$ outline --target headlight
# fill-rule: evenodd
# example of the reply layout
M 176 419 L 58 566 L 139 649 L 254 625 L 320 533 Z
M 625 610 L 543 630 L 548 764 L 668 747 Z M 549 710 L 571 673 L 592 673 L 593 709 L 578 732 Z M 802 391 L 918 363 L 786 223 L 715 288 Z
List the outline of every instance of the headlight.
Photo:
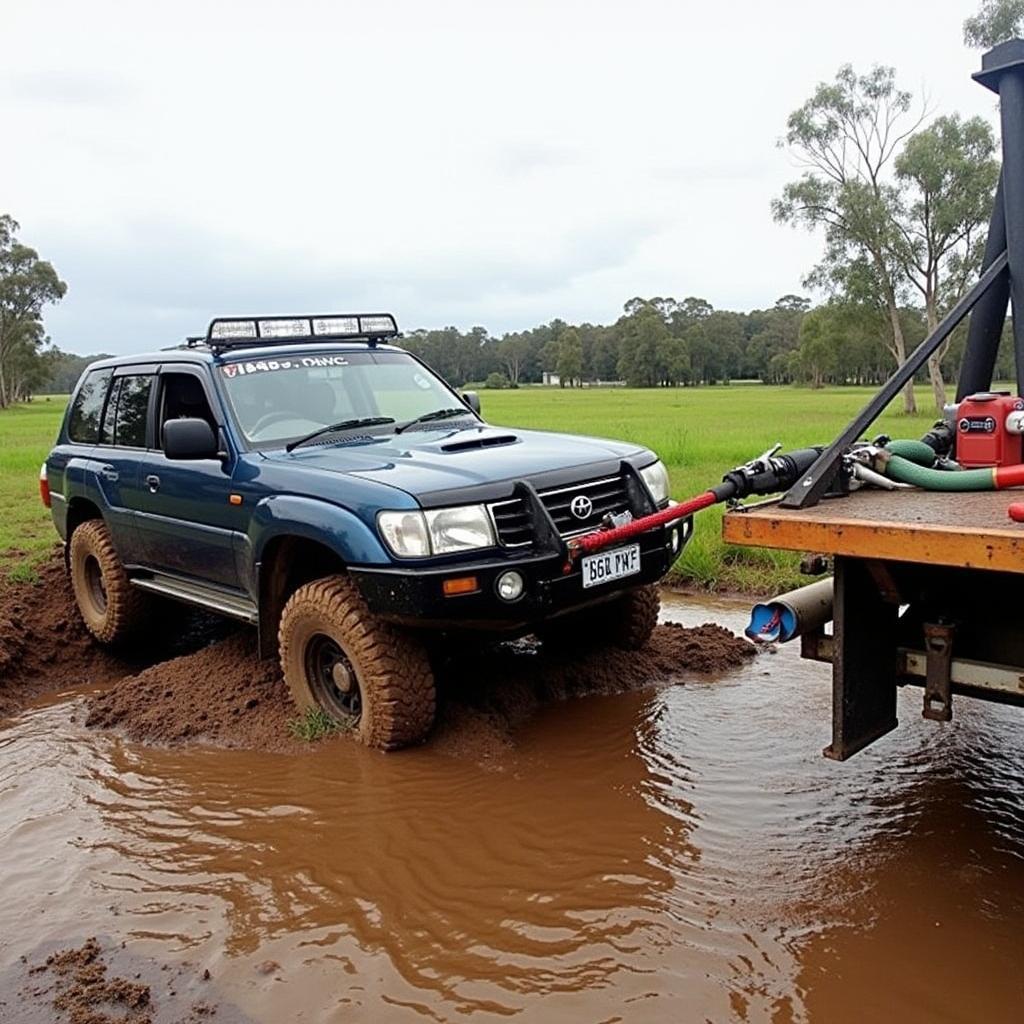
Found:
M 667 471 L 663 463 L 660 460 L 640 470 L 640 474 L 657 506 L 663 503 L 669 498 L 669 479 Z
M 438 554 L 493 546 L 494 540 L 491 525 L 486 509 L 480 505 L 433 510 L 425 512 L 433 553 Z
M 430 554 L 429 537 L 423 512 L 381 512 L 378 516 L 378 526 L 384 541 L 393 553 L 402 557 L 422 557 Z
M 392 552 L 401 557 L 418 557 L 491 547 L 495 543 L 490 519 L 484 506 L 474 505 L 425 511 L 390 511 L 378 513 L 378 524 L 381 535 Z

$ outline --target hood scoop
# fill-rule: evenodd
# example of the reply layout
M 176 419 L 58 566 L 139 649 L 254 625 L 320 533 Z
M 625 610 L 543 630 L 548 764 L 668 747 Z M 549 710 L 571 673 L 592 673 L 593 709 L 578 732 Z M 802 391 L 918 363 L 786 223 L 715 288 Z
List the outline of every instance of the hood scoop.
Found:
M 509 434 L 505 435 L 488 435 L 441 445 L 440 450 L 447 453 L 462 452 L 506 445 L 515 443 L 519 440 L 517 436 Z

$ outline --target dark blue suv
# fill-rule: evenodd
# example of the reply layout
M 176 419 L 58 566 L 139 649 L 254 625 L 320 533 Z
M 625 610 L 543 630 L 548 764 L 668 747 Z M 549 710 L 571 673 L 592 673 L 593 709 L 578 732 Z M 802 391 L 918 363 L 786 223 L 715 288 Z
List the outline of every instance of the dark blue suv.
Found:
M 257 625 L 261 657 L 279 652 L 285 677 L 299 709 L 318 708 L 350 726 L 370 745 L 391 749 L 423 739 L 433 721 L 435 694 L 429 651 L 457 634 L 575 636 L 634 648 L 646 643 L 660 608 L 656 585 L 690 535 L 690 520 L 644 532 L 632 543 L 581 559 L 567 571 L 566 539 L 667 506 L 668 474 L 652 452 L 629 443 L 488 426 L 475 395 L 457 393 L 413 355 L 387 342 L 399 335 L 390 314 L 215 319 L 205 336 L 154 354 L 108 359 L 89 366 L 78 385 L 42 474 L 84 622 L 99 641 L 116 644 L 142 628 L 160 629 L 159 600 L 170 597 Z

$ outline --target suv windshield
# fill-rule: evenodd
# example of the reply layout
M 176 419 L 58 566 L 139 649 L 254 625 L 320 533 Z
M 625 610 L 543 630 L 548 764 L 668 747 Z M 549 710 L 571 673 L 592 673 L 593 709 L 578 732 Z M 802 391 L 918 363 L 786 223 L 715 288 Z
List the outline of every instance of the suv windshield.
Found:
M 218 367 L 226 392 L 244 436 L 253 444 L 279 443 L 302 437 L 321 427 L 343 421 L 385 417 L 400 425 L 441 409 L 452 409 L 471 415 L 446 386 L 426 368 L 406 353 L 368 350 L 287 355 L 279 358 L 225 362 Z

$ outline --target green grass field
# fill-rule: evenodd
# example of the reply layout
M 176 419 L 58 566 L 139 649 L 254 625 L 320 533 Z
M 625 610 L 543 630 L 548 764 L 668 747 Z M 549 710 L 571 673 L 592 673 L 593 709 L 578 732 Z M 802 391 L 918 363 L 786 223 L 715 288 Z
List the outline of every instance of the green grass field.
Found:
M 829 441 L 869 397 L 870 389 L 838 388 L 817 390 L 753 385 L 733 385 L 709 388 L 638 390 L 621 389 L 585 390 L 526 388 L 514 391 L 484 391 L 481 395 L 485 416 L 495 424 L 546 429 L 624 439 L 646 445 L 659 454 L 670 470 L 673 496 L 680 500 L 718 482 L 726 470 L 758 454 L 777 441 L 789 448 Z M 0 412 L 0 571 L 25 573 L 52 548 L 56 538 L 48 513 L 39 501 L 37 477 L 41 462 L 53 441 L 66 400 L 55 396 Z M 696 534 L 674 571 L 677 579 L 699 587 L 748 591 L 765 591 L 799 582 L 796 557 L 788 553 L 730 547 L 720 541 L 720 509 L 698 514 Z M 919 437 L 935 419 L 930 413 L 908 418 L 891 412 L 881 419 L 876 429 L 897 436 Z
M 749 384 L 702 388 L 573 390 L 531 388 L 481 392 L 484 413 L 489 421 L 503 425 L 549 429 L 635 441 L 653 449 L 669 467 L 673 497 L 680 500 L 719 482 L 725 471 L 759 454 L 778 441 L 787 449 L 829 442 L 874 393 L 872 388 L 813 389 Z M 695 534 L 673 572 L 677 580 L 699 587 L 750 592 L 770 591 L 807 581 L 797 573 L 799 557 L 785 552 L 727 546 L 720 539 L 721 508 L 714 508 L 697 515 Z M 886 432 L 895 437 L 920 437 L 936 419 L 932 413 L 908 417 L 891 411 L 879 420 L 872 433 Z M 926 405 L 929 397 L 919 388 L 919 402 Z
M 26 578 L 31 576 L 32 566 L 44 558 L 58 540 L 48 511 L 41 503 L 38 488 L 39 471 L 43 460 L 54 441 L 67 400 L 65 396 L 44 397 L 0 411 L 0 573 Z

